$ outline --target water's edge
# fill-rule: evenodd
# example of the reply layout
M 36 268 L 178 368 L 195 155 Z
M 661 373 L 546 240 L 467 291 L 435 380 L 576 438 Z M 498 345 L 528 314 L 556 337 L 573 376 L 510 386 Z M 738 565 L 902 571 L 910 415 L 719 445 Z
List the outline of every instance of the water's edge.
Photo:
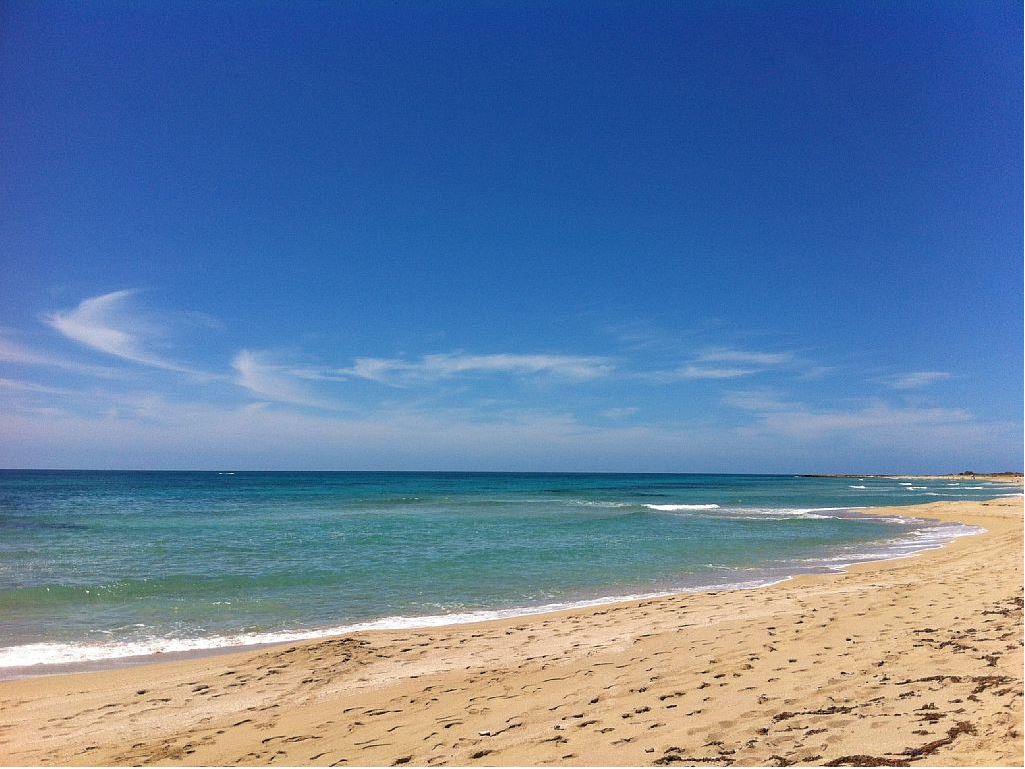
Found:
M 99 650 L 91 657 L 65 661 L 48 662 L 44 659 L 28 664 L 0 665 L 0 681 L 31 677 L 91 672 L 247 652 L 293 643 L 319 640 L 368 631 L 410 630 L 482 623 L 683 595 L 710 594 L 763 588 L 789 581 L 799 576 L 821 576 L 844 573 L 852 566 L 881 563 L 909 558 L 942 548 L 963 537 L 985 534 L 987 530 L 980 526 L 939 521 L 933 518 L 903 515 L 906 509 L 899 514 L 909 522 L 931 525 L 944 525 L 948 532 L 940 541 L 932 540 L 902 552 L 887 551 L 881 548 L 877 556 L 815 567 L 772 578 L 704 585 L 645 593 L 606 596 L 589 599 L 501 609 L 411 617 L 386 617 L 374 620 L 317 629 L 220 636 L 189 639 L 169 639 L 151 645 L 164 647 L 134 653 L 132 644 Z M 858 513 L 868 516 L 895 517 L 894 507 L 858 507 Z M 41 658 L 64 644 L 33 644 Z M 905 540 L 895 538 L 881 544 L 892 547 Z M 24 651 L 28 647 L 14 647 Z

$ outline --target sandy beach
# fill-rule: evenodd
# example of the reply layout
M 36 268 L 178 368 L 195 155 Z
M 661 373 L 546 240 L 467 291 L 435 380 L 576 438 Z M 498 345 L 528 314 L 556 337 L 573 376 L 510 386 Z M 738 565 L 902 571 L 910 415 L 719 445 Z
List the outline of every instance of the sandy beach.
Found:
M 839 574 L 804 576 L 762 589 L 678 596 L 478 624 L 416 630 L 368 632 L 334 639 L 106 671 L 28 678 L 0 683 L 0 764 L 428 765 L 1021 765 L 1023 757 L 1022 499 L 1010 497 L 986 502 L 952 502 L 900 508 L 898 512 L 983 526 L 987 532 L 908 559 L 861 565 Z
M 0 0 L 0 307 L 0 767 L 596 767 L 1025 766 L 1025 277 L 1020 157 L 1025 19 L 1020 2 L 426 1 Z

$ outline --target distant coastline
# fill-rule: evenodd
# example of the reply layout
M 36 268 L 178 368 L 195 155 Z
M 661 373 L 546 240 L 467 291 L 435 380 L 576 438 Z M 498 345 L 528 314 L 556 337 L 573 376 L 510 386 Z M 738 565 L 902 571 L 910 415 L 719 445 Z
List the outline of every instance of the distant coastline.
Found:
M 831 478 L 862 479 L 867 478 L 905 480 L 974 480 L 1012 482 L 1023 483 L 1023 473 L 1018 471 L 984 472 L 964 471 L 959 473 L 933 474 L 914 474 L 836 473 L 803 474 L 799 477 L 812 478 Z

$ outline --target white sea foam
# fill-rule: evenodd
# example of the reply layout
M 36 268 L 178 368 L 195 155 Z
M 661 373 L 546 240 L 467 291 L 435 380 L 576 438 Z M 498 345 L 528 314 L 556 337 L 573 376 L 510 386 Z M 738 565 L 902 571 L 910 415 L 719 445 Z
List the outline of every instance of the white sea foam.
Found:
M 720 583 L 647 593 L 621 595 L 527 607 L 411 617 L 393 616 L 365 622 L 312 630 L 239 634 L 177 639 L 155 638 L 136 641 L 104 644 L 76 643 L 34 643 L 0 649 L 0 669 L 92 662 L 175 653 L 200 652 L 214 649 L 297 642 L 373 630 L 399 630 L 473 623 L 596 606 L 627 601 L 658 598 L 682 593 L 731 591 L 769 586 L 791 578 L 787 577 Z
M 572 506 L 594 507 L 603 508 L 623 508 L 633 506 L 629 503 L 624 502 L 606 501 L 576 500 L 567 500 L 564 504 Z
M 667 504 L 663 505 L 653 504 L 644 504 L 643 506 L 650 509 L 660 511 L 702 510 L 719 509 L 719 504 Z
M 849 485 L 849 488 L 856 489 L 867 489 L 867 486 L 863 485 Z
M 831 569 L 842 569 L 848 566 L 860 563 L 896 560 L 911 557 L 921 552 L 938 549 L 959 537 L 977 535 L 985 532 L 985 528 L 961 524 L 939 524 L 909 532 L 906 537 L 885 543 L 884 549 L 876 552 L 859 552 L 801 559 L 804 563 L 821 564 Z M 908 523 L 924 523 L 923 519 L 908 518 L 903 520 Z
M 829 515 L 824 513 L 862 509 L 865 509 L 861 506 L 845 506 L 843 507 L 789 508 L 737 508 L 728 510 L 729 515 L 717 517 L 726 517 L 739 520 L 768 520 L 815 519 L 832 519 L 843 518 L 851 520 L 861 520 L 845 516 Z
M 867 509 L 867 506 L 843 506 L 841 507 L 828 507 L 802 508 L 794 509 L 794 512 L 803 512 L 826 511 L 834 511 L 858 509 Z
M 772 515 L 777 515 L 784 519 L 789 518 L 812 519 L 834 519 L 839 516 L 824 515 L 819 512 L 812 510 L 788 510 L 785 509 L 776 511 Z
M 979 501 L 986 501 L 984 500 L 978 500 L 977 496 L 970 493 L 943 492 L 923 491 L 920 496 L 936 496 L 956 498 L 961 498 L 972 497 Z M 1021 496 L 1020 492 L 1019 494 L 996 495 L 999 496 Z
M 778 521 L 796 519 L 832 519 L 841 518 L 849 520 L 860 520 L 860 518 L 825 514 L 827 513 L 865 509 L 863 506 L 821 507 L 810 508 L 742 507 L 723 507 L 713 504 L 691 505 L 665 505 L 645 504 L 644 507 L 663 512 L 718 509 L 724 512 L 716 514 L 716 518 L 734 520 L 773 520 Z M 866 520 L 880 520 L 874 517 Z
M 811 564 L 841 563 L 848 565 L 865 560 L 872 559 L 879 560 L 879 554 L 867 553 L 852 553 L 843 555 L 816 557 L 800 559 L 800 562 Z

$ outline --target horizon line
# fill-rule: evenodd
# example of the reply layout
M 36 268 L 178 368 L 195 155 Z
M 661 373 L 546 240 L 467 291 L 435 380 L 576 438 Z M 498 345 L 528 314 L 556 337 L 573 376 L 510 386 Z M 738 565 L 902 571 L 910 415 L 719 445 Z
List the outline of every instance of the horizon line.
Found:
M 628 471 L 598 470 L 473 470 L 450 469 L 438 470 L 412 469 L 274 469 L 174 468 L 82 468 L 60 467 L 0 467 L 0 472 L 125 472 L 176 473 L 193 472 L 216 473 L 382 473 L 438 474 L 577 475 L 711 475 L 732 476 L 739 475 L 773 477 L 884 477 L 900 475 L 936 476 L 977 475 L 1025 475 L 1022 470 L 982 471 L 965 470 L 958 471 L 822 472 L 746 472 L 656 471 L 632 470 Z

